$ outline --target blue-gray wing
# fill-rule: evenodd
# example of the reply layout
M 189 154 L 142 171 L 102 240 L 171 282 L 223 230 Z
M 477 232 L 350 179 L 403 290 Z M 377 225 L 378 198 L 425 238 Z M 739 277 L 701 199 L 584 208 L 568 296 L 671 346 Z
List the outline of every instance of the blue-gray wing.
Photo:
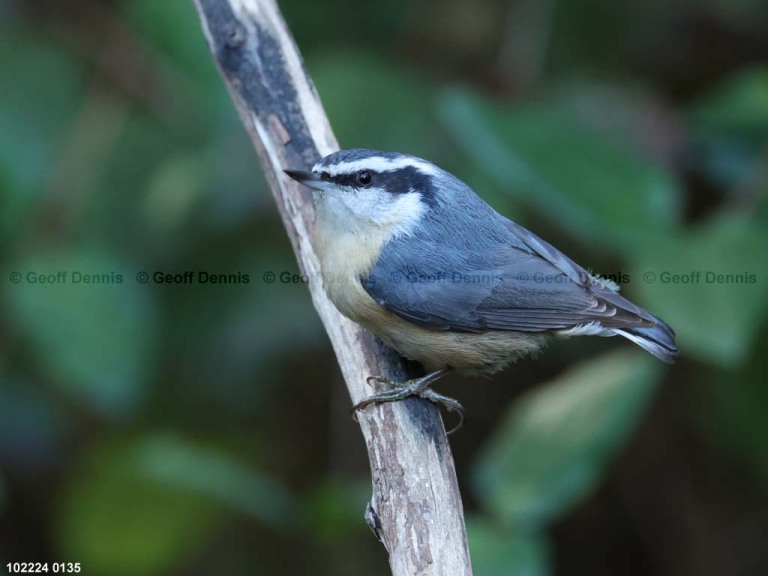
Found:
M 463 237 L 447 230 L 438 235 L 421 233 L 396 239 L 387 244 L 363 285 L 372 298 L 389 311 L 410 322 L 429 329 L 480 332 L 492 330 L 531 332 L 559 331 L 594 322 L 607 329 L 653 326 L 657 319 L 617 294 L 617 289 L 609 283 L 597 280 L 555 248 L 520 226 L 506 219 L 492 217 L 492 222 L 482 228 L 483 237 Z

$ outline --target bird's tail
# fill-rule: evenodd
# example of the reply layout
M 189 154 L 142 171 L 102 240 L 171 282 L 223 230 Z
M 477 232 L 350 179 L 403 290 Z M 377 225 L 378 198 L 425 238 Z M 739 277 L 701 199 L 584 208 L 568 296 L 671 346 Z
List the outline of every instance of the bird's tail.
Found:
M 668 363 L 674 363 L 675 358 L 678 354 L 678 348 L 675 341 L 675 334 L 671 327 L 655 316 L 656 325 L 649 327 L 643 327 L 614 329 L 614 332 L 623 336 L 641 347 L 661 360 Z

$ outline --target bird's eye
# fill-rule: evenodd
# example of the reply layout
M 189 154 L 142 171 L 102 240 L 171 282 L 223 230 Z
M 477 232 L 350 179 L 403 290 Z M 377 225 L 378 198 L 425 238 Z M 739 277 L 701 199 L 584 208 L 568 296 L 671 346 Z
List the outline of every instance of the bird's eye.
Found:
M 327 172 L 322 172 L 320 176 L 321 180 L 326 182 L 330 182 L 331 180 L 330 174 Z
M 367 187 L 371 185 L 373 178 L 371 171 L 367 170 L 363 170 L 356 174 L 356 180 L 357 184 L 363 187 Z

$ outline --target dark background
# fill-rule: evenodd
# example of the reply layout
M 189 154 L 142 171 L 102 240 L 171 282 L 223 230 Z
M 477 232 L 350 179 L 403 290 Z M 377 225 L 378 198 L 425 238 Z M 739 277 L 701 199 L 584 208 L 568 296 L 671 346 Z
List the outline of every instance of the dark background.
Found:
M 600 1 L 596 0 L 431 0 L 375 2 L 293 0 L 280 2 L 343 147 L 370 147 L 418 154 L 459 175 L 498 210 L 535 231 L 591 270 L 618 279 L 626 295 L 666 320 L 678 333 L 681 357 L 671 368 L 619 339 L 584 338 L 554 343 L 536 359 L 525 359 L 491 379 L 448 378 L 437 387 L 465 404 L 467 425 L 451 439 L 465 503 L 476 575 L 747 576 L 768 574 L 768 129 L 768 4 L 761 0 Z M 254 153 L 209 55 L 192 2 L 186 0 L 0 0 L 0 561 L 81 561 L 84 574 L 388 574 L 386 555 L 361 519 L 370 490 L 366 454 L 332 352 L 302 282 L 280 280 L 298 269 Z M 200 284 L 200 272 L 248 276 L 248 284 Z M 193 271 L 194 283 L 158 283 L 154 273 L 180 274 Z M 95 275 L 106 284 L 75 282 L 76 274 Z

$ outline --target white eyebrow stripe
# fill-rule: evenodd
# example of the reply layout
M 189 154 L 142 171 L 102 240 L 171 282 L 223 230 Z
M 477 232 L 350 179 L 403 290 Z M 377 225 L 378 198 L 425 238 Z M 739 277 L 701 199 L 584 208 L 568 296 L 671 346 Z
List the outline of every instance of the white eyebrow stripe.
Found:
M 342 162 L 324 166 L 319 161 L 313 168 L 313 172 L 320 171 L 325 171 L 332 177 L 342 174 L 350 174 L 365 169 L 369 169 L 376 172 L 392 172 L 403 168 L 412 167 L 425 174 L 435 175 L 436 171 L 435 167 L 427 162 L 415 158 L 405 157 L 392 158 L 374 157 L 369 157 L 361 159 L 347 162 Z

